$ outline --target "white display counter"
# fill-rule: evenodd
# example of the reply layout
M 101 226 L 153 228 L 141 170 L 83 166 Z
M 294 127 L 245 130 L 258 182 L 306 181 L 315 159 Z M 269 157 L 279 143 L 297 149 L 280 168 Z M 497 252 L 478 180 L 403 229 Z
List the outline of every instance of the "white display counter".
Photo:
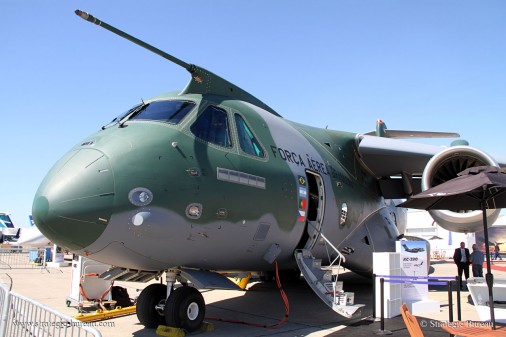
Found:
M 467 286 L 471 295 L 473 302 L 481 321 L 490 321 L 490 309 L 488 305 L 489 296 L 488 288 L 484 277 L 472 277 L 467 280 Z M 494 278 L 493 293 L 494 302 L 499 301 L 506 303 L 506 278 Z M 495 321 L 499 323 L 506 323 L 506 304 L 499 304 L 495 303 L 494 305 Z

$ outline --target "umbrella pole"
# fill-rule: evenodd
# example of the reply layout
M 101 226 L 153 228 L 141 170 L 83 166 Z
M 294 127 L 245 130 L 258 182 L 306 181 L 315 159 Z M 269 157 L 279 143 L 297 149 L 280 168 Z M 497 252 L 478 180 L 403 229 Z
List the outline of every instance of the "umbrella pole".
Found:
M 492 329 L 494 330 L 496 329 L 495 324 L 494 301 L 493 298 L 493 282 L 494 284 L 493 276 L 491 272 L 490 252 L 488 234 L 488 229 L 486 211 L 485 203 L 486 202 L 482 201 L 482 212 L 483 216 L 484 234 L 484 238 L 486 245 L 486 258 L 487 268 L 486 281 L 488 289 L 489 297 L 490 319 L 491 319 Z

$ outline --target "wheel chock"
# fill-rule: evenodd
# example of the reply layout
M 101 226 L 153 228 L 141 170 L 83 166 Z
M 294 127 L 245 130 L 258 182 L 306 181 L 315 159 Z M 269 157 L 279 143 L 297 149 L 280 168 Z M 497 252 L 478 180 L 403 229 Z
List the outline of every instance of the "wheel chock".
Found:
M 159 325 L 156 330 L 156 334 L 160 336 L 171 337 L 184 337 L 185 333 L 183 329 L 179 328 L 171 327 L 163 325 Z
M 160 325 L 157 327 L 156 334 L 158 335 L 168 337 L 184 337 L 185 335 L 184 329 L 166 326 L 164 325 Z M 204 332 L 210 332 L 214 331 L 214 325 L 211 323 L 204 321 L 201 325 L 199 329 L 199 331 Z
M 201 325 L 199 329 L 200 331 L 205 332 L 210 332 L 214 331 L 214 325 L 211 323 L 204 321 Z

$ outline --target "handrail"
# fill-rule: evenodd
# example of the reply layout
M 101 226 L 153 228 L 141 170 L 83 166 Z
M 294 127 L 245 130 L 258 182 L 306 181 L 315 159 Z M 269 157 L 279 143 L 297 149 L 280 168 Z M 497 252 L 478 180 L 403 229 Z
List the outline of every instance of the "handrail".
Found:
M 335 280 L 332 281 L 333 291 L 333 302 L 336 303 L 337 293 L 335 290 L 336 284 L 339 278 L 339 271 L 341 266 L 341 262 L 345 262 L 347 260 L 346 259 L 342 253 L 325 237 L 323 233 L 314 226 L 311 222 L 312 221 L 308 221 L 308 223 L 316 232 L 319 235 L 324 239 L 325 243 L 329 245 L 337 254 L 337 256 L 326 268 L 331 269 L 334 264 L 335 264 L 337 260 L 339 260 L 338 267 L 337 276 L 336 274 Z M 326 244 L 327 255 L 329 256 L 329 260 L 330 260 L 330 256 L 328 253 L 327 245 Z
M 321 231 L 322 230 L 318 230 L 311 222 L 312 221 L 308 221 L 308 224 L 318 233 L 333 250 L 337 253 L 339 258 L 344 262 L 346 261 L 346 259 L 338 249 L 325 237 Z M 337 258 L 330 264 L 332 265 L 337 259 Z

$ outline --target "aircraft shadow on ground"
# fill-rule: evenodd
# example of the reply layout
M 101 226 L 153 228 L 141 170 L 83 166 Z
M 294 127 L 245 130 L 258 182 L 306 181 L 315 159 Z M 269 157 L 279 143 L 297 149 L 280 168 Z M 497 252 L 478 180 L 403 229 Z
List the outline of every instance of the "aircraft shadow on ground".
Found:
M 231 319 L 235 319 L 234 311 L 251 317 L 266 318 L 273 324 L 284 317 L 285 313 L 284 303 L 275 282 L 257 282 L 250 286 L 243 296 L 215 302 L 208 305 L 208 317 L 216 312 L 226 317 L 219 317 L 225 319 L 228 314 L 232 315 Z M 282 287 L 288 297 L 290 312 L 288 321 L 309 325 L 345 324 L 353 320 L 342 317 L 326 306 L 312 290 L 302 277 L 296 281 L 282 282 Z M 353 273 L 340 274 L 339 280 L 343 281 L 345 291 L 355 293 L 355 303 L 366 304 L 361 317 L 365 317 L 372 314 L 372 280 Z M 266 324 L 262 320 L 260 324 Z
M 288 298 L 290 306 L 290 313 L 286 323 L 277 329 L 274 334 L 297 333 L 302 330 L 306 333 L 310 331 L 318 331 L 323 328 L 336 327 L 342 325 L 346 325 L 346 333 L 351 336 L 367 334 L 371 335 L 380 329 L 380 322 L 370 319 L 373 309 L 373 281 L 353 273 L 349 272 L 340 275 L 339 280 L 343 281 L 345 291 L 355 292 L 355 303 L 365 304 L 361 317 L 353 319 L 348 319 L 339 315 L 325 305 L 311 289 L 304 279 L 282 283 L 282 287 Z M 215 332 L 208 334 L 217 337 L 225 328 L 228 332 L 232 329 L 238 333 L 242 332 L 249 336 L 264 335 L 269 335 L 265 328 L 244 324 L 249 323 L 264 325 L 273 325 L 282 320 L 285 315 L 285 310 L 283 302 L 275 282 L 257 282 L 253 281 L 241 296 L 223 299 L 208 303 L 206 309 L 206 321 L 210 322 L 215 325 Z M 400 334 L 408 333 L 401 316 L 391 319 L 386 320 L 385 329 Z M 142 329 L 135 332 L 132 336 L 137 337 L 157 336 L 154 329 Z M 447 336 L 440 328 L 430 328 L 423 329 L 429 336 Z M 433 291 L 447 291 L 446 286 L 431 286 Z M 330 333 L 326 336 L 341 336 L 344 331 Z M 233 296 L 237 295 L 236 291 L 227 291 Z M 226 320 L 238 321 L 240 324 L 231 323 Z M 424 320 L 423 316 L 418 318 Z
M 344 282 L 344 291 L 355 292 L 355 303 L 367 304 L 360 318 L 349 319 L 341 316 L 325 305 L 313 291 L 302 277 L 296 281 L 282 282 L 282 287 L 288 298 L 290 311 L 287 321 L 277 331 L 285 331 L 314 328 L 314 332 L 320 330 L 322 326 L 326 327 L 355 324 L 364 318 L 372 314 L 372 280 L 353 273 L 348 272 L 340 275 L 338 279 Z M 275 325 L 285 317 L 285 307 L 276 282 L 261 282 L 254 280 L 242 294 L 242 296 L 227 298 L 207 303 L 205 320 L 214 324 L 217 331 L 222 326 L 228 329 L 246 329 L 259 332 L 267 330 L 263 327 L 253 326 L 246 327 L 248 324 Z M 134 332 L 133 337 L 155 336 L 154 329 L 144 329 Z M 237 291 L 229 290 L 230 296 L 237 296 Z M 239 324 L 227 322 L 236 320 Z M 205 298 L 207 291 L 203 291 Z

